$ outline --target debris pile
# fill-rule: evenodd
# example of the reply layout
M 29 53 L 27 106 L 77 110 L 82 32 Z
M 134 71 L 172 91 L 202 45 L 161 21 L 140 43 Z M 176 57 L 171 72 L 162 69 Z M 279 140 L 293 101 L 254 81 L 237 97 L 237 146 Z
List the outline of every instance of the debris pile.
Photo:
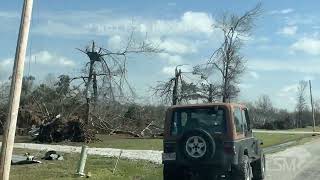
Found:
M 85 127 L 81 120 L 77 119 L 73 119 L 69 121 L 65 122 L 63 120 L 60 115 L 57 115 L 57 116 L 53 118 L 49 121 L 40 125 L 38 128 L 34 128 L 30 131 L 29 132 L 32 137 L 35 137 L 34 141 L 38 141 L 42 143 L 48 143 L 65 141 L 80 142 L 89 142 L 95 139 L 95 133 L 91 130 L 90 129 Z
M 14 165 L 32 164 L 42 163 L 41 162 L 41 161 L 36 160 L 36 158 L 35 157 L 30 155 L 29 153 L 25 153 L 25 155 L 12 155 L 12 157 L 11 164 Z
M 55 151 L 53 150 L 49 150 L 51 151 L 46 152 L 44 157 L 41 159 L 48 160 L 64 160 L 63 156 L 59 154 Z

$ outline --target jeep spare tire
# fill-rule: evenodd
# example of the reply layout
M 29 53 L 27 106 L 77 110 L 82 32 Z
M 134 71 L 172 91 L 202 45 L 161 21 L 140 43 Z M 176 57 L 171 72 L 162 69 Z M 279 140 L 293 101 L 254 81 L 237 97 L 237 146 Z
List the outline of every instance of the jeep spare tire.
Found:
M 180 147 L 180 151 L 187 159 L 197 161 L 195 160 L 200 160 L 207 159 L 213 157 L 213 156 L 215 152 L 215 143 L 213 137 L 207 132 L 203 130 L 199 129 L 194 129 L 196 130 L 191 130 L 184 133 L 182 137 Z

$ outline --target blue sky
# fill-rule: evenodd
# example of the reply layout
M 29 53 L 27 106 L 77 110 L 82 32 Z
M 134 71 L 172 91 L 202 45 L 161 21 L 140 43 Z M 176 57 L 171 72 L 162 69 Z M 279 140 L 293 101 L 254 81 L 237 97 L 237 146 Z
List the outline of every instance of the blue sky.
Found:
M 101 46 L 113 49 L 121 49 L 131 31 L 133 25 L 138 35 L 148 34 L 149 39 L 158 44 L 165 51 L 159 54 L 144 56 L 130 56 L 128 62 L 129 81 L 136 90 L 140 98 L 149 99 L 149 88 L 154 85 L 156 81 L 165 80 L 172 75 L 174 67 L 178 64 L 185 64 L 194 65 L 205 62 L 212 52 L 221 42 L 221 32 L 210 27 L 217 22 L 217 20 L 224 12 L 240 14 L 255 6 L 259 1 L 253 0 L 236 0 L 176 1 L 168 0 L 155 1 L 141 0 L 129 1 L 93 0 L 89 1 L 69 0 L 34 0 L 33 20 L 31 28 L 25 73 L 33 75 L 40 81 L 44 80 L 48 73 L 58 75 L 63 73 L 74 76 L 80 73 L 81 68 L 88 59 L 74 48 L 84 48 L 91 40 L 95 40 Z M 293 110 L 295 105 L 296 89 L 299 80 L 313 80 L 314 92 L 314 97 L 320 97 L 320 33 L 320 13 L 316 7 L 320 7 L 320 2 L 315 0 L 311 1 L 285 0 L 280 1 L 270 0 L 262 1 L 263 13 L 256 21 L 256 26 L 246 41 L 242 52 L 247 61 L 247 71 L 242 77 L 240 87 L 242 91 L 238 101 L 252 101 L 262 94 L 266 94 L 270 96 L 275 106 Z M 6 80 L 11 72 L 19 25 L 22 0 L 5 0 L 0 7 L 0 82 Z M 184 70 L 191 69 L 187 65 Z

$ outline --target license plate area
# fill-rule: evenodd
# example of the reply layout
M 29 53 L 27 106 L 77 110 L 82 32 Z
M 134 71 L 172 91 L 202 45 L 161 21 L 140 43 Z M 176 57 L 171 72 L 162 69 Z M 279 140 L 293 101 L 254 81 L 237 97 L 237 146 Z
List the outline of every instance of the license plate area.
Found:
M 176 153 L 162 153 L 162 160 L 165 161 L 171 161 L 176 160 Z

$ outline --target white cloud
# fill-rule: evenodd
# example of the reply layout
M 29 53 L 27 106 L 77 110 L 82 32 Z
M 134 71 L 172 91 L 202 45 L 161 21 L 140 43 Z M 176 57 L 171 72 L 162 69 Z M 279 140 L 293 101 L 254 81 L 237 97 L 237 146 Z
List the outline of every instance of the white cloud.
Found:
M 288 36 L 292 36 L 296 34 L 298 29 L 298 27 L 296 26 L 288 26 L 284 27 L 277 33 L 282 34 Z
M 102 11 L 98 12 L 95 17 L 91 12 L 75 11 L 68 12 L 65 12 L 59 15 L 55 14 L 46 14 L 45 18 L 48 22 L 42 23 L 35 27 L 35 32 L 48 35 L 56 34 L 59 35 L 72 35 L 70 34 L 79 35 L 79 34 L 112 35 L 126 33 L 126 34 L 132 30 L 132 25 L 139 32 L 143 33 L 148 32 L 149 34 L 160 35 L 179 35 L 187 33 L 190 34 L 197 33 L 212 34 L 213 30 L 212 26 L 215 22 L 210 14 L 203 12 L 198 12 L 188 11 L 181 15 L 181 17 L 176 19 L 151 19 L 139 17 L 121 17 L 121 16 Z M 91 22 L 85 24 L 84 22 Z
M 70 70 L 70 68 L 75 68 L 76 64 L 74 61 L 66 57 L 44 50 L 36 53 L 32 54 L 31 58 L 29 57 L 31 56 L 27 56 L 25 62 L 25 73 L 29 73 L 33 75 L 37 75 L 37 79 L 41 79 L 45 74 L 54 72 L 61 73 L 61 69 L 68 70 Z M 14 61 L 14 58 L 8 58 L 6 59 L 0 60 L 0 80 L 7 79 L 10 75 L 12 72 L 13 65 Z M 27 64 L 29 64 L 30 59 L 31 59 L 31 64 L 30 69 L 29 69 Z M 27 70 L 32 70 L 30 72 Z
M 238 84 L 238 87 L 241 89 L 249 89 L 253 87 L 253 85 L 251 84 L 242 83 Z
M 176 66 L 166 66 L 162 68 L 162 73 L 163 73 L 170 76 L 174 76 Z M 181 69 L 182 72 L 190 72 L 192 69 L 192 67 L 188 65 L 183 65 L 185 66 L 180 66 L 179 69 Z
M 194 12 L 190 11 L 185 13 L 184 14 L 182 17 L 182 24 L 191 29 L 198 32 L 210 33 L 214 32 L 213 31 L 212 25 L 216 22 L 214 22 L 211 16 L 206 13 L 200 12 Z
M 289 58 L 291 59 L 260 59 L 252 60 L 248 61 L 248 66 L 250 70 L 254 70 L 255 71 L 259 70 L 266 71 L 286 71 L 302 73 L 320 74 L 320 63 L 319 59 L 307 59 L 309 60 L 301 59 L 293 59 Z
M 176 40 L 170 39 L 166 39 L 168 40 L 161 41 L 159 44 L 159 48 L 165 50 L 166 52 L 182 54 L 189 53 L 193 53 L 197 51 L 197 49 L 192 45 L 191 44 L 187 45 Z
M 315 77 L 310 75 L 307 75 L 303 77 L 303 80 L 307 81 L 311 80 L 311 81 L 315 79 Z
M 260 77 L 260 76 L 257 72 L 253 71 L 250 71 L 249 74 L 250 77 L 254 79 L 259 79 Z
M 47 22 L 37 26 L 34 28 L 33 32 L 44 35 L 53 36 L 57 35 L 55 36 L 61 35 L 71 37 L 75 35 L 81 35 L 88 34 L 90 33 L 89 29 L 85 28 L 82 26 L 72 25 L 62 22 L 58 22 L 49 20 Z
M 293 10 L 295 9 L 287 8 L 289 9 L 284 9 L 280 11 L 282 14 L 287 14 L 295 11 Z
M 0 18 L 19 18 L 20 17 L 18 12 L 8 11 L 0 11 Z
M 287 85 L 283 87 L 280 91 L 280 92 L 284 93 L 288 93 L 293 92 L 293 93 L 297 92 L 298 88 L 298 84 L 290 84 L 292 85 Z
M 37 64 L 46 65 L 50 65 L 48 66 L 54 65 L 62 67 L 74 67 L 75 65 L 74 61 L 71 60 L 63 56 L 60 56 L 56 54 L 48 52 L 49 51 L 42 51 L 32 54 L 31 59 L 36 61 Z M 0 69 L 4 69 L 11 68 L 12 64 L 13 66 L 14 59 L 12 58 L 7 58 L 9 59 L 0 60 Z M 27 56 L 25 61 L 26 63 L 29 62 L 30 58 L 31 57 Z
M 291 25 L 297 25 L 295 24 L 304 25 L 310 25 L 314 26 L 319 24 L 319 18 L 316 16 L 312 14 L 292 14 L 292 15 L 284 17 L 286 24 Z
M 183 62 L 183 60 L 181 56 L 177 55 L 171 55 L 167 53 L 159 53 L 160 58 L 162 58 L 164 60 L 169 61 L 167 62 L 171 65 L 181 65 Z
M 298 41 L 293 44 L 292 43 L 291 49 L 295 51 L 301 51 L 307 53 L 307 54 L 316 55 L 320 54 L 320 40 L 315 38 L 311 38 L 305 37 L 298 40 Z
M 281 88 L 279 92 L 278 91 L 277 96 L 281 97 L 281 99 L 285 99 L 285 101 L 292 105 L 296 103 L 296 99 L 295 99 L 297 91 L 298 91 L 298 84 L 289 84 L 291 85 L 287 85 Z
M 167 3 L 168 5 L 169 6 L 176 6 L 176 2 L 171 2 Z
M 121 49 L 122 47 L 122 40 L 121 36 L 117 35 L 115 35 L 109 38 L 107 44 L 109 45 L 107 45 L 109 49 L 115 50 L 116 49 Z
M 75 62 L 74 61 L 63 56 L 58 55 L 53 53 L 51 53 L 47 51 L 41 51 L 32 55 L 32 59 L 36 59 L 36 62 L 45 65 L 55 65 L 65 67 L 73 67 L 75 66 Z M 28 59 L 27 62 L 29 59 L 28 57 Z
M 0 81 L 8 77 L 8 72 L 12 70 L 13 59 L 9 58 L 9 59 L 0 60 Z
M 175 67 L 173 66 L 167 66 L 162 68 L 162 73 L 169 75 L 174 75 L 175 69 Z
M 277 10 L 271 11 L 270 14 L 288 14 L 294 12 L 294 9 L 290 8 L 286 8 L 288 9 Z

